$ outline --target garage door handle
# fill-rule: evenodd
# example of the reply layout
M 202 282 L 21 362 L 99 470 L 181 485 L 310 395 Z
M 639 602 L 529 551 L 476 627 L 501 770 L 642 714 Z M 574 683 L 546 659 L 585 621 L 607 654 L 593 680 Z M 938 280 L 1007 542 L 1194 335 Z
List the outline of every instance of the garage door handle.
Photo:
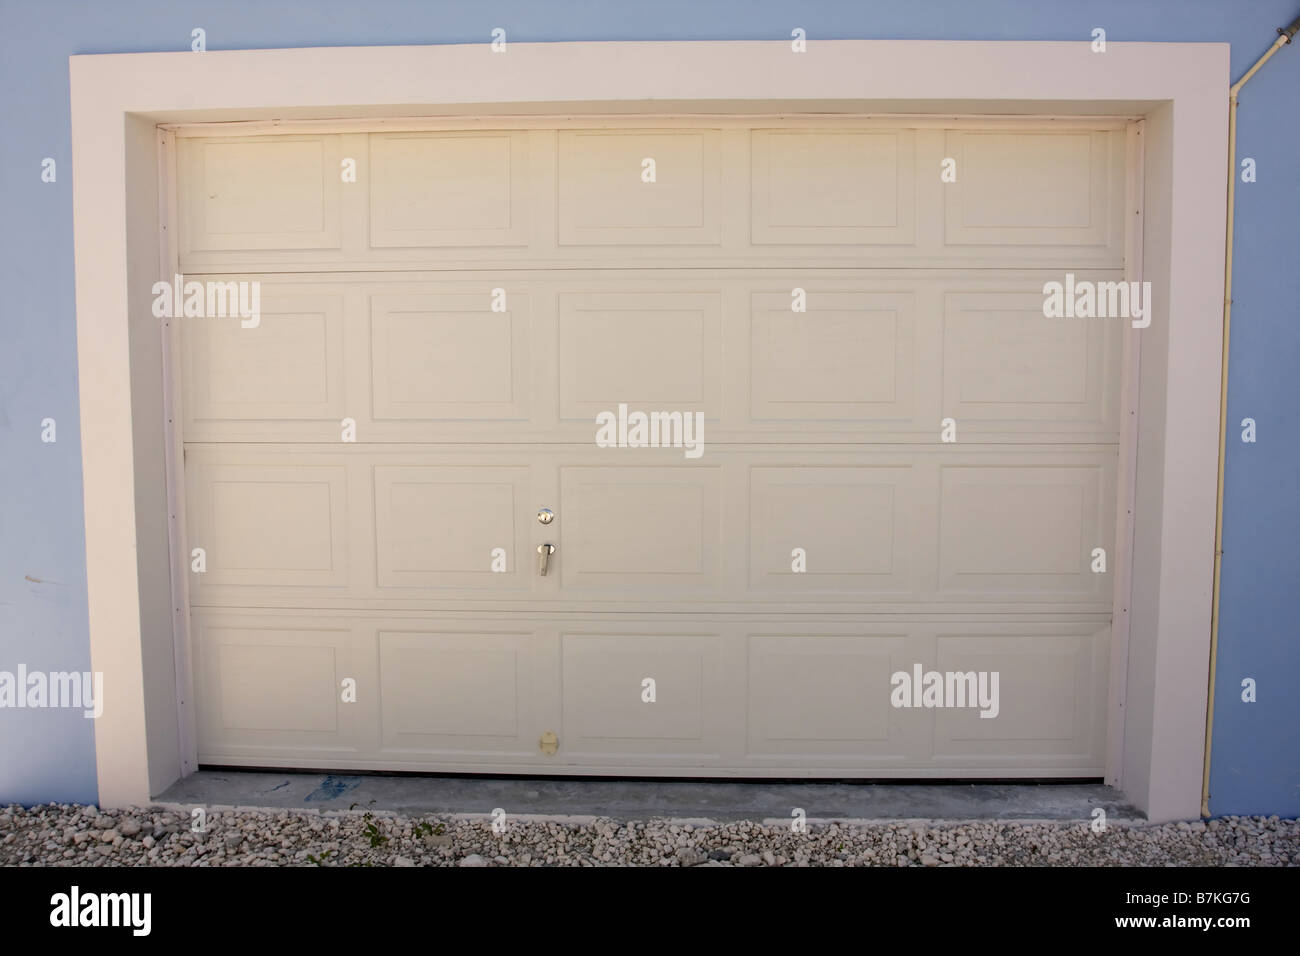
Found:
M 541 576 L 547 575 L 549 557 L 555 550 L 555 546 L 549 543 L 545 543 L 538 546 L 539 560 L 539 572 Z

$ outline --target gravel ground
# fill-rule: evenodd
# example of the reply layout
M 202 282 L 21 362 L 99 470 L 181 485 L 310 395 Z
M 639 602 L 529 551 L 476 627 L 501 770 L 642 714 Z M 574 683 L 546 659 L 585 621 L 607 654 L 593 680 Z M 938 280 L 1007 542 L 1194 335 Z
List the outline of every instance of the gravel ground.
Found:
M 584 824 L 507 818 L 505 833 L 494 834 L 490 818 L 415 817 L 365 812 L 210 811 L 204 833 L 192 832 L 190 815 L 170 810 L 101 811 L 95 808 L 52 804 L 28 808 L 9 806 L 0 811 L 0 865 L 147 866 L 620 866 L 998 866 L 1229 865 L 1300 866 L 1300 821 L 1241 817 L 1163 825 L 1111 824 L 1101 833 L 1093 833 L 1089 823 L 927 822 L 865 824 L 809 824 L 804 832 L 760 823 L 692 824 L 664 820 L 625 822 L 603 819 Z

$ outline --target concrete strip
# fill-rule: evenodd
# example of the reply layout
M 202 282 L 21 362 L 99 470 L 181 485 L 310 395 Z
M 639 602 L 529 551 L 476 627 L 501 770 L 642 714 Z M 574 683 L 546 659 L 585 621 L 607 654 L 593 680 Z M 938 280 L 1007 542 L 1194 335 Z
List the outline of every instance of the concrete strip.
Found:
M 190 807 L 314 811 L 331 814 L 365 810 L 378 814 L 439 814 L 461 819 L 489 819 L 492 809 L 503 808 L 511 818 L 584 823 L 595 819 L 642 820 L 661 818 L 704 824 L 759 819 L 767 825 L 789 826 L 793 808 L 802 808 L 809 824 L 998 820 L 1022 822 L 1091 822 L 1094 808 L 1104 808 L 1108 824 L 1144 819 L 1121 792 L 1097 783 L 1040 784 L 1002 783 L 980 784 L 744 783 L 726 782 L 357 775 L 248 771 L 200 771 L 174 784 L 155 799 L 156 805 L 172 808 Z

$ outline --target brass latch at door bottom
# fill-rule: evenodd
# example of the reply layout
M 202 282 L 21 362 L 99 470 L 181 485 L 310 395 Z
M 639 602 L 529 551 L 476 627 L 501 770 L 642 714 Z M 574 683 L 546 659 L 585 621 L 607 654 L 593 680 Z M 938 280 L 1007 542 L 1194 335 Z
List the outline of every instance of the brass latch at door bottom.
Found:
M 547 730 L 539 739 L 539 746 L 542 752 L 549 757 L 557 754 L 559 741 L 557 735 L 552 731 Z

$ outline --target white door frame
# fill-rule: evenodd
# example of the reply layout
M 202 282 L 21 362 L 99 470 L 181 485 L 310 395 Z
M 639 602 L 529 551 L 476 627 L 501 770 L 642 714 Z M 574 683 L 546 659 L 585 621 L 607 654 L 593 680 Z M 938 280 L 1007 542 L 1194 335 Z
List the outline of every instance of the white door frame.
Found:
M 105 675 L 106 708 L 95 729 L 100 805 L 143 804 L 184 773 L 190 748 L 177 725 L 177 701 L 187 699 L 188 663 L 174 653 L 175 617 L 186 610 L 183 580 L 173 581 L 168 450 L 177 448 L 168 428 L 163 344 L 150 310 L 151 286 L 170 259 L 156 127 L 163 124 L 414 116 L 779 113 L 799 114 L 1134 115 L 1145 118 L 1144 223 L 1134 241 L 1155 294 L 1151 327 L 1142 332 L 1133 516 L 1128 647 L 1114 657 L 1121 682 L 1112 681 L 1108 774 L 1151 819 L 1192 818 L 1199 813 L 1207 693 L 1223 286 L 1228 48 L 1226 44 L 1109 44 L 1106 53 L 1093 53 L 1089 42 L 819 41 L 797 55 L 785 41 L 511 44 L 505 55 L 477 45 L 136 54 L 71 57 L 77 315 L 91 666 Z

